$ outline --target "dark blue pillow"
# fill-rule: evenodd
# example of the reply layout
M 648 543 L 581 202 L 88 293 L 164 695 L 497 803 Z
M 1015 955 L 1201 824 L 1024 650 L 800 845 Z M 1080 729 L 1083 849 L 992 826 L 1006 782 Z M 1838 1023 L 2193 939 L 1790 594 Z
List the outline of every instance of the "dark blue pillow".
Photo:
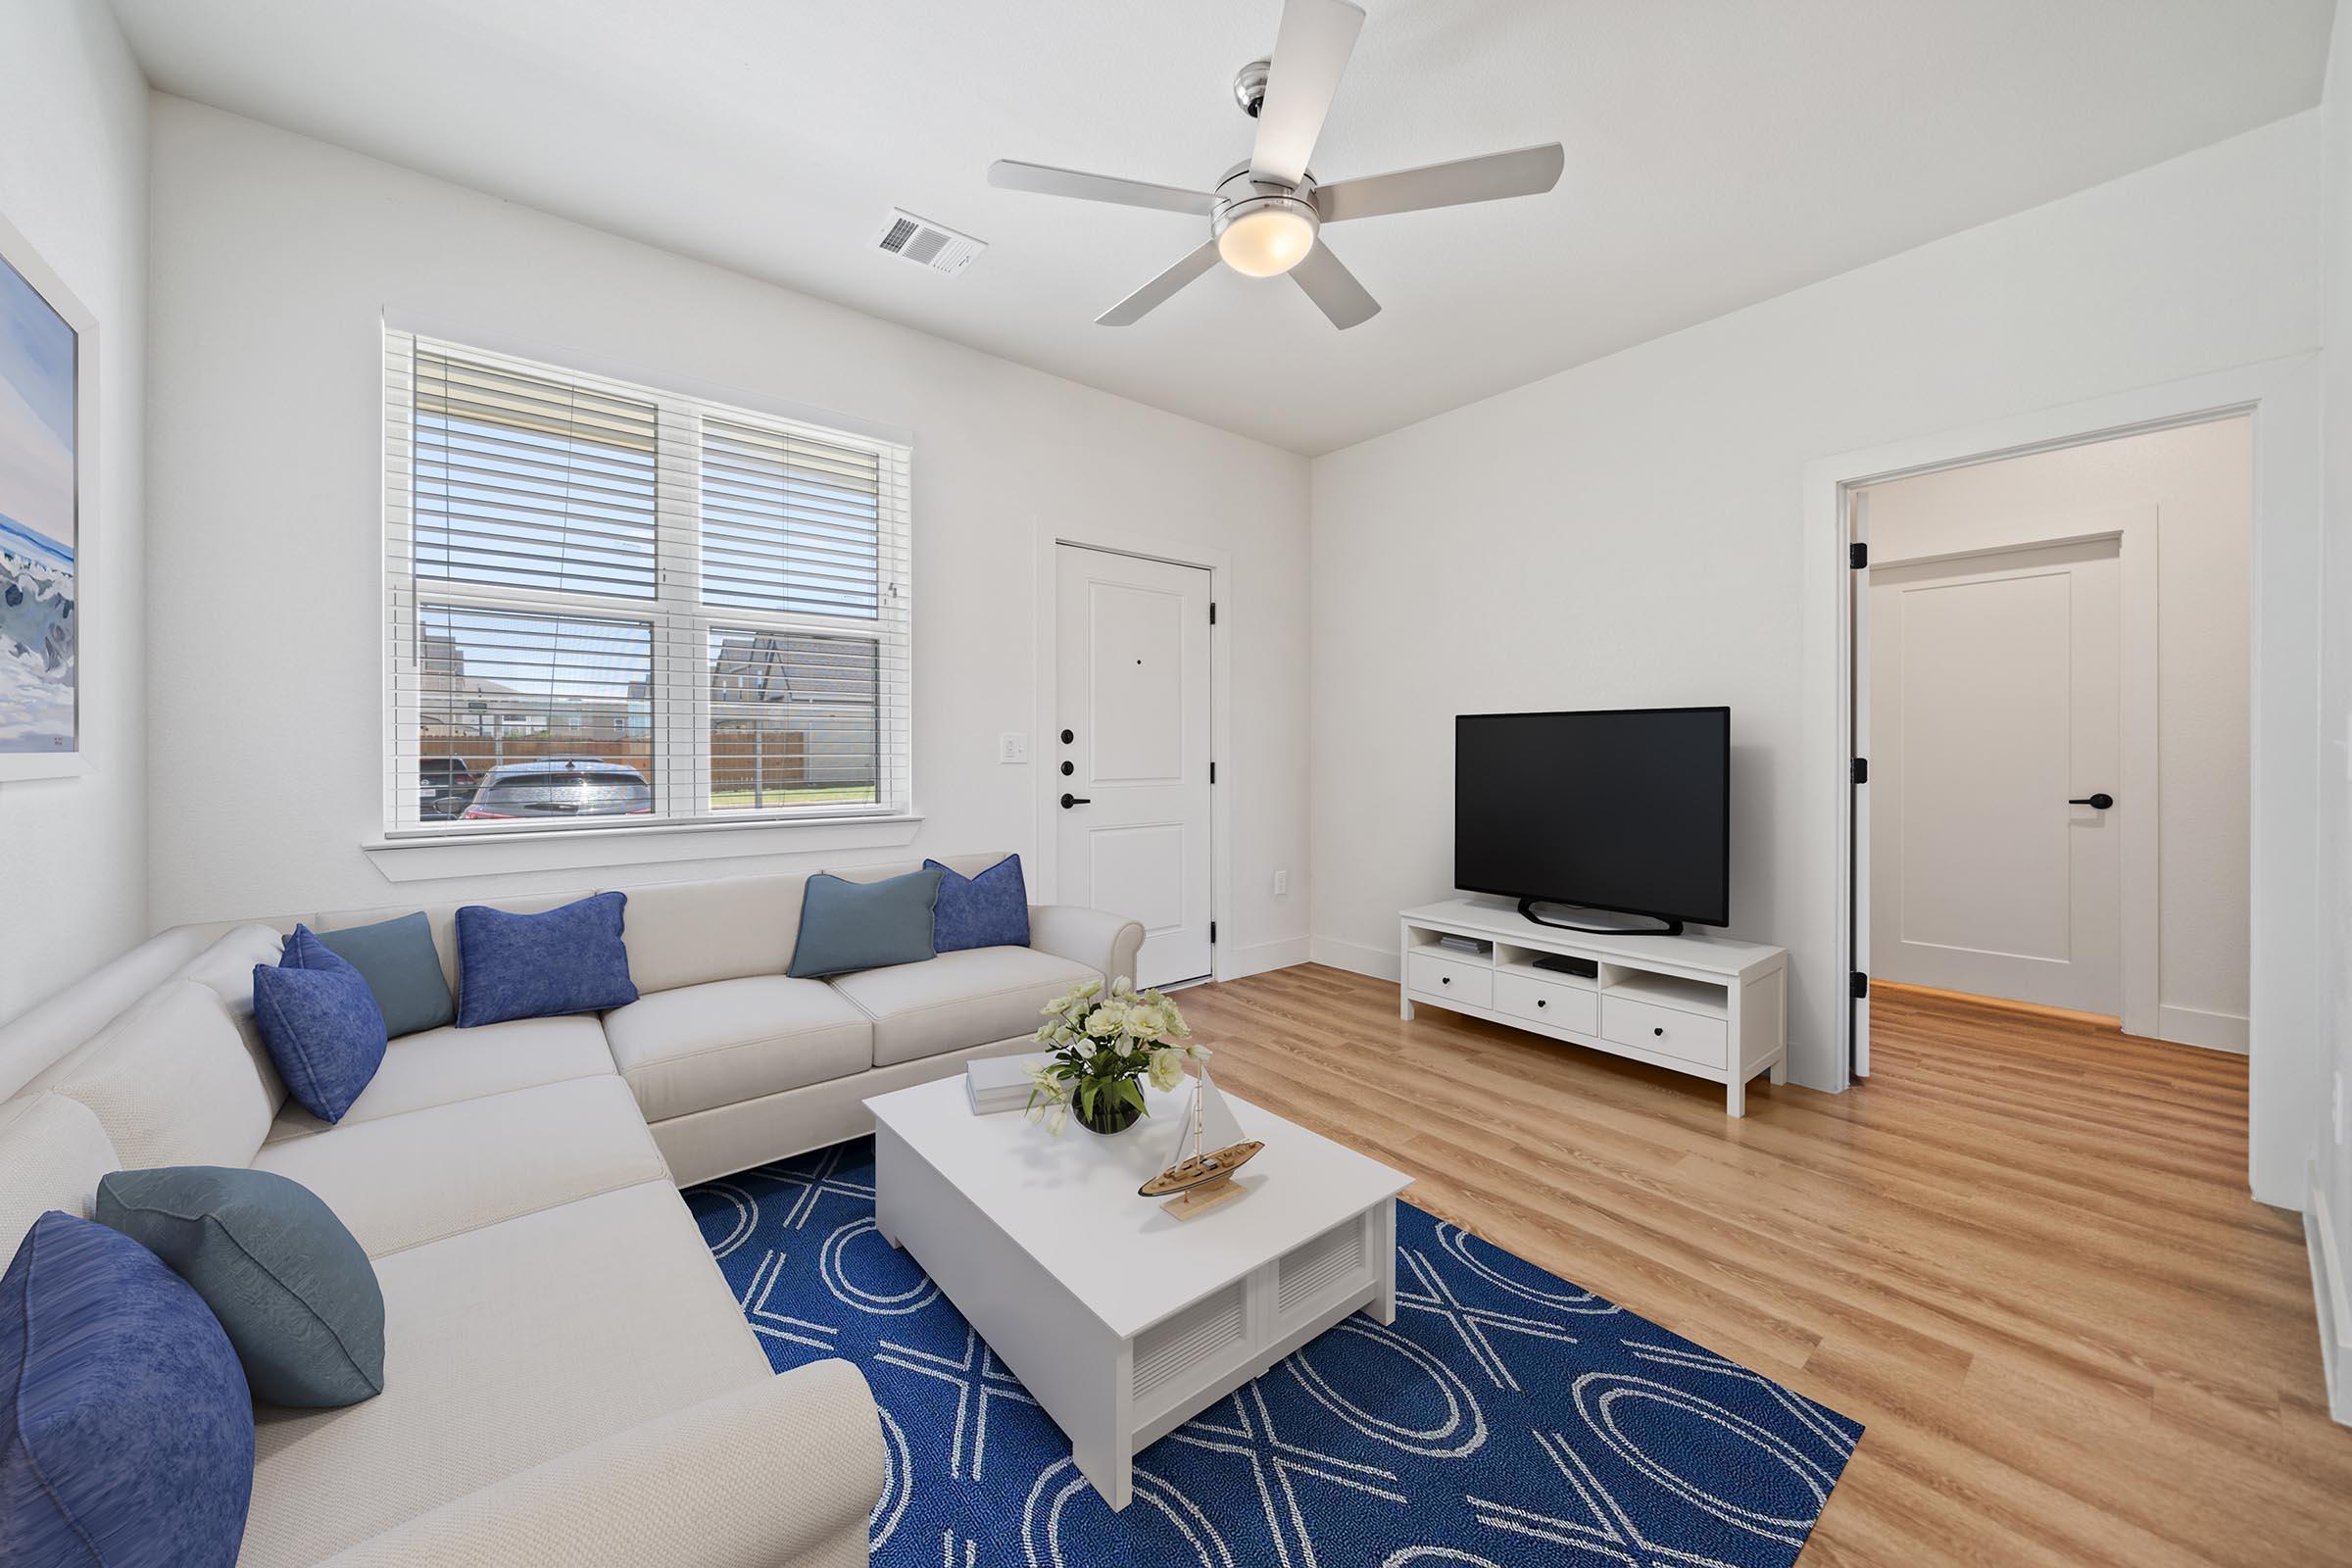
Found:
M 303 1106 L 328 1122 L 338 1121 L 376 1074 L 388 1041 L 384 1018 L 367 982 L 358 969 L 327 948 L 307 926 L 297 925 L 278 965 L 256 964 L 254 974 L 255 1014 L 260 1033 L 288 1090 Z
M 626 894 L 607 892 L 539 913 L 517 914 L 478 906 L 461 906 L 456 916 L 461 971 L 458 1027 L 467 1028 L 515 1019 L 603 1011 L 632 1003 L 640 996 L 630 977 L 623 934 Z
M 316 933 L 321 943 L 353 965 L 366 980 L 384 1016 L 388 1035 L 395 1038 L 452 1024 L 456 1011 L 427 917 L 421 911 L 373 924 Z
M 1019 856 L 1014 854 L 970 879 L 935 860 L 926 858 L 924 868 L 935 868 L 943 872 L 935 911 L 934 947 L 937 954 L 995 946 L 1029 946 L 1029 919 L 1025 884 Z
M 229 1340 L 194 1289 L 137 1242 L 102 1225 L 54 1210 L 36 1219 L 0 1281 L 0 1556 L 12 1564 L 102 1565 L 106 1568 L 231 1568 L 240 1552 L 255 1467 L 255 1426 L 249 1390 Z

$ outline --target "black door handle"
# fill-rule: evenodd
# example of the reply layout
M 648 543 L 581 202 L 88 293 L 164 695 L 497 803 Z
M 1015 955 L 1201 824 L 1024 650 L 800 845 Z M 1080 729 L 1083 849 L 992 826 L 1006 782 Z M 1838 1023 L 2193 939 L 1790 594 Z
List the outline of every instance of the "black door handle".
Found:
M 1062 808 L 1068 809 L 1078 805 L 1092 804 L 1090 799 L 1077 797 L 1069 793 L 1065 793 L 1060 796 L 1060 805 Z
M 2104 792 L 2099 792 L 2085 798 L 2072 799 L 2067 804 L 2074 805 L 2086 805 L 2101 810 L 2111 808 L 2115 804 L 2114 796 Z

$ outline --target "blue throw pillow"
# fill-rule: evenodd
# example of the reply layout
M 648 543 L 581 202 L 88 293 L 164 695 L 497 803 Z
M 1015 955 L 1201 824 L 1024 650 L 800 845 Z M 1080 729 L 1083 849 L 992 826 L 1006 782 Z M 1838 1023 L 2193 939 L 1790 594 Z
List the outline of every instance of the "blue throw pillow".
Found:
M 256 1431 L 248 1387 L 229 1340 L 194 1289 L 137 1242 L 102 1225 L 54 1210 L 36 1219 L 0 1281 L 0 1556 L 11 1564 L 103 1565 L 107 1568 L 231 1568 L 239 1554 L 253 1481 Z
M 787 973 L 796 978 L 814 978 L 933 958 L 933 923 L 942 873 L 927 868 L 872 883 L 858 883 L 829 874 L 814 874 L 807 884 L 795 953 Z
M 932 858 L 923 863 L 942 872 L 935 918 L 934 947 L 937 954 L 995 946 L 1029 946 L 1029 914 L 1020 857 L 1015 853 L 974 877 L 967 878 Z
M 254 974 L 255 1014 L 262 1037 L 288 1090 L 303 1106 L 328 1122 L 338 1121 L 374 1076 L 381 1063 L 387 1041 L 385 1019 L 360 970 L 328 949 L 307 926 L 297 925 L 278 965 L 256 964 Z
M 388 1036 L 394 1038 L 449 1025 L 455 1020 L 456 1010 L 426 915 L 417 912 L 375 924 L 316 933 L 325 947 L 352 964 L 367 982 L 383 1014 Z
M 260 1169 L 191 1166 L 110 1172 L 98 1184 L 94 1218 L 148 1248 L 193 1287 L 225 1332 L 257 1401 L 302 1409 L 345 1406 L 372 1397 L 383 1389 L 384 1306 L 378 1282 L 366 1251 L 322 1200 L 290 1178 Z
M 632 1003 L 640 996 L 630 977 L 623 932 L 626 894 L 607 892 L 539 913 L 517 914 L 478 906 L 461 906 L 456 917 L 461 972 L 458 1027 L 467 1028 L 515 1019 L 603 1011 Z

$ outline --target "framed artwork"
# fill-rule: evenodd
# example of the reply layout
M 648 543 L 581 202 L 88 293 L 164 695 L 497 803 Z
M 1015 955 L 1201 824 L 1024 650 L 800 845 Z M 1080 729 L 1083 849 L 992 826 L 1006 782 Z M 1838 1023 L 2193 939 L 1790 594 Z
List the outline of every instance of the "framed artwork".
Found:
M 19 232 L 0 219 L 0 780 L 75 776 L 90 768 L 84 741 L 89 724 L 81 659 L 95 505 L 97 323 Z

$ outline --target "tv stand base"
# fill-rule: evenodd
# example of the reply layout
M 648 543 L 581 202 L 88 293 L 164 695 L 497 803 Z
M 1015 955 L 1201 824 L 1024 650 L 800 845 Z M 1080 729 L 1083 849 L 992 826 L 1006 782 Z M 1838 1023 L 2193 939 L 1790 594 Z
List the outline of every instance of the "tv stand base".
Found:
M 1627 1057 L 1722 1086 L 1728 1115 L 1744 1115 L 1746 1086 L 1761 1073 L 1777 1085 L 1787 1080 L 1788 960 L 1782 949 L 1704 935 L 1591 931 L 1556 924 L 1494 903 L 1456 899 L 1401 911 L 1399 1016 L 1411 1020 L 1418 1005 L 1431 1005 L 1509 1026 L 1535 1036 Z M 1444 936 L 1468 937 L 1489 944 L 1486 953 L 1463 953 L 1438 945 Z M 1591 976 L 1538 964 L 1544 956 L 1577 958 L 1592 966 Z
M 1682 919 L 1667 919 L 1663 924 L 1655 926 L 1612 923 L 1600 924 L 1582 924 L 1547 918 L 1536 912 L 1535 906 L 1540 901 L 1533 899 L 1521 899 L 1518 905 L 1518 912 L 1529 921 L 1550 928 L 1590 934 L 1681 936 L 1686 930 Z M 1625 918 L 1637 920 L 1656 917 L 1633 915 Z M 1593 910 L 1589 912 L 1610 914 L 1614 911 Z

